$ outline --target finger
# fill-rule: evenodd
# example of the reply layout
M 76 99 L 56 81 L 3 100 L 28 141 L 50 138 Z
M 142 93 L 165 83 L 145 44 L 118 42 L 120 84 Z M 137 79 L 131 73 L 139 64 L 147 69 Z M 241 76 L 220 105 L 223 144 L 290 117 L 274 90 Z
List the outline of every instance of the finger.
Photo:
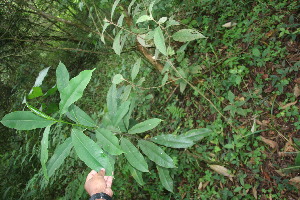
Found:
M 93 176 L 97 174 L 98 173 L 94 170 L 92 170 L 87 176 L 86 181 L 90 180 Z
M 104 177 L 105 175 L 105 169 L 103 168 L 98 172 L 98 176 L 99 175 Z
M 108 188 L 111 188 L 113 180 L 113 177 L 111 176 L 107 176 L 106 185 Z
M 104 178 L 105 182 L 106 182 L 109 176 L 104 176 Z

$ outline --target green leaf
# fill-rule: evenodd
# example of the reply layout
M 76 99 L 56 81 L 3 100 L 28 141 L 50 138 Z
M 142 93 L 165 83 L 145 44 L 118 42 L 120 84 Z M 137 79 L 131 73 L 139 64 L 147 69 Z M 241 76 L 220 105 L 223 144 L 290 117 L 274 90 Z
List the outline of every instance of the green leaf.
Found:
M 253 50 L 252 48 L 252 54 L 257 57 L 260 57 L 261 55 L 261 54 L 258 48 L 254 48 Z
M 166 17 L 161 17 L 158 22 L 158 24 L 162 24 L 167 21 L 168 18 Z
M 153 20 L 153 18 L 151 16 L 147 15 L 143 15 L 141 16 L 137 19 L 136 23 L 139 23 L 151 20 Z
M 140 171 L 144 172 L 148 172 L 148 165 L 143 156 L 139 151 L 130 141 L 125 138 L 121 138 L 121 144 L 122 150 L 126 153 L 124 154 L 129 163 L 135 168 Z
M 180 85 L 179 83 L 180 87 L 180 92 L 183 93 L 186 88 L 187 84 L 185 81 L 180 81 Z
M 85 89 L 91 78 L 93 70 L 86 70 L 81 72 L 79 72 L 81 73 L 77 76 L 71 79 L 67 87 L 64 88 L 61 92 L 60 96 L 61 100 L 59 104 L 61 114 L 65 114 L 68 110 L 69 106 L 73 104 L 75 102 L 82 97 L 84 89 Z
M 185 137 L 181 137 L 176 135 L 168 134 L 166 135 L 162 135 L 156 136 L 152 138 L 151 137 L 151 142 L 152 141 L 158 144 L 173 148 L 187 148 L 193 146 L 194 144 L 192 140 Z
M 117 126 L 128 112 L 129 110 L 130 105 L 130 101 L 125 101 L 127 102 L 123 102 L 118 109 L 118 110 L 115 117 L 114 116 L 113 122 L 114 126 Z
M 164 36 L 162 31 L 160 27 L 157 27 L 154 31 L 154 43 L 156 47 L 163 55 L 167 56 L 167 50 L 166 48 Z
M 169 174 L 169 170 L 165 168 L 158 166 L 157 167 L 158 173 L 160 180 L 162 184 L 168 191 L 173 192 L 173 181 L 170 175 Z
M 74 104 L 73 103 L 70 107 L 68 112 L 67 113 L 68 118 L 69 118 L 73 121 L 79 124 L 90 127 L 97 127 L 97 125 L 92 118 L 81 109 L 77 106 Z
M 122 101 L 126 101 L 128 98 L 130 94 L 132 87 L 131 85 L 127 85 L 125 88 L 123 93 L 121 97 Z
M 32 91 L 27 97 L 28 99 L 32 99 L 42 96 L 43 94 L 41 87 L 34 87 L 33 86 Z
M 54 174 L 55 170 L 59 168 L 62 164 L 65 159 L 69 154 L 73 146 L 72 142 L 71 137 L 68 137 L 63 143 L 58 146 L 57 147 L 54 153 L 48 162 L 47 166 L 48 176 L 50 177 Z
M 88 137 L 81 131 L 73 128 L 71 133 L 72 141 L 73 144 L 76 152 L 79 158 L 89 167 L 97 172 L 101 170 L 101 168 L 105 168 L 108 176 L 112 175 L 112 167 L 110 163 L 109 158 L 103 151 L 100 147 L 100 146 L 96 144 L 93 140 Z
M 57 123 L 54 121 L 42 118 L 36 115 L 29 111 L 15 111 L 4 116 L 2 120 L 1 121 L 2 124 L 7 127 L 12 128 L 19 130 L 32 130 L 38 128 L 44 128 L 52 124 Z
M 56 79 L 57 89 L 59 90 L 60 94 L 66 86 L 67 87 L 69 83 L 69 77 L 70 79 L 68 71 L 65 65 L 61 62 L 60 62 L 56 70 L 56 77 L 57 81 Z
M 228 99 L 232 104 L 234 102 L 235 96 L 230 90 L 228 93 Z
M 300 166 L 300 152 L 298 152 L 295 159 L 295 164 L 296 166 Z
M 146 183 L 143 181 L 142 172 L 139 171 L 134 168 L 130 165 L 129 164 L 129 169 L 131 173 L 131 174 L 138 184 L 142 186 Z
M 165 85 L 168 79 L 168 73 L 166 73 L 163 78 L 162 81 L 162 85 Z
M 156 127 L 162 120 L 157 118 L 154 118 L 147 120 L 143 122 L 137 124 L 131 128 L 128 132 L 130 134 L 142 133 L 150 130 Z
M 156 0 L 155 0 L 151 2 L 149 6 L 149 12 L 152 17 L 152 13 L 153 7 L 156 2 Z
M 117 137 L 110 131 L 106 129 L 102 128 L 100 128 L 96 130 L 96 135 L 98 143 L 99 144 L 101 144 L 103 148 L 106 152 L 108 152 L 112 155 L 119 155 L 123 153 L 122 149 L 121 151 L 121 146 L 119 145 L 119 141 Z
M 47 171 L 47 168 L 46 163 L 48 159 L 48 138 L 50 130 L 50 126 L 47 126 L 44 131 L 43 136 L 41 142 L 41 155 L 40 159 L 44 175 L 46 179 L 50 179 L 48 177 Z
M 111 16 L 111 20 L 112 20 L 115 10 L 120 1 L 121 0 L 115 0 L 115 1 L 112 7 Z
M 149 142 L 144 140 L 140 140 L 139 139 L 138 144 L 140 148 L 147 157 L 158 165 L 167 168 L 175 168 L 175 166 L 171 157 L 166 154 L 160 147 L 151 142 Z
M 104 23 L 101 35 L 101 40 L 105 45 L 104 33 L 107 28 L 110 24 L 110 23 L 104 20 Z
M 184 137 L 193 141 L 194 142 L 198 141 L 207 136 L 211 134 L 212 132 L 213 134 L 213 131 L 209 129 L 205 128 L 200 128 L 198 129 L 193 129 L 189 131 L 184 134 L 180 135 L 180 137 Z
M 49 116 L 38 109 L 30 105 L 26 102 L 26 106 L 35 114 L 39 116 L 48 120 L 56 121 L 55 119 Z
M 114 84 L 118 84 L 122 82 L 123 80 L 124 82 L 124 79 L 122 75 L 120 74 L 116 74 L 113 78 L 112 83 Z
M 196 30 L 192 29 L 184 29 L 180 30 L 172 35 L 172 38 L 176 41 L 182 42 L 186 42 L 202 38 L 205 38 L 205 36 L 201 34 L 201 33 Z
M 139 71 L 141 63 L 141 58 L 138 58 L 134 65 L 132 69 L 131 74 L 131 75 L 132 80 L 133 82 L 136 77 Z
M 117 109 L 117 91 L 116 86 L 114 83 L 109 89 L 108 93 L 107 94 L 107 106 L 108 110 L 111 115 L 111 116 L 115 116 Z
M 121 43 L 121 38 L 122 30 L 120 30 L 114 39 L 113 44 L 113 49 L 117 55 L 120 55 L 121 53 L 122 48 Z

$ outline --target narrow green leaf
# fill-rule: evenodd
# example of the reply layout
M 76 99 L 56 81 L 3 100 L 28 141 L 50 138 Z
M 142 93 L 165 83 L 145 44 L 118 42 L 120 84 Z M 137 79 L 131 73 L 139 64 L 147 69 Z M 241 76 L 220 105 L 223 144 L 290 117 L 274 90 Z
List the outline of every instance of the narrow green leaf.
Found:
M 73 121 L 79 124 L 90 127 L 97 127 L 97 125 L 93 119 L 86 113 L 84 111 L 74 104 L 73 104 L 69 107 L 69 111 L 66 113 L 68 117 L 69 118 Z
M 187 84 L 185 81 L 180 81 L 180 85 L 179 83 L 180 87 L 180 92 L 183 93 L 186 88 Z
M 56 79 L 57 89 L 59 90 L 60 94 L 66 86 L 67 87 L 69 83 L 69 77 L 70 79 L 68 71 L 65 65 L 61 62 L 60 62 L 56 70 L 56 77 L 57 81 Z
M 151 20 L 153 19 L 151 16 L 147 15 L 143 15 L 141 16 L 137 19 L 136 23 L 139 23 Z
M 112 167 L 109 160 L 108 156 L 104 153 L 100 146 L 96 144 L 93 140 L 88 137 L 81 131 L 73 128 L 71 133 L 72 141 L 73 144 L 76 152 L 78 156 L 87 166 L 96 171 L 100 171 L 102 169 L 100 168 L 105 168 L 108 176 L 112 175 Z
M 32 99 L 42 96 L 43 94 L 41 87 L 33 87 L 31 92 L 27 97 L 28 99 Z
M 141 63 L 141 58 L 138 58 L 134 65 L 132 69 L 131 74 L 132 81 L 134 81 L 134 80 L 139 72 L 140 67 Z
M 122 30 L 120 30 L 114 39 L 113 44 L 113 49 L 117 55 L 120 55 L 121 53 L 122 48 L 121 43 L 121 38 Z
M 296 166 L 300 166 L 300 152 L 298 152 L 295 159 L 295 164 Z
M 175 166 L 171 157 L 166 154 L 160 147 L 151 142 L 143 140 L 139 140 L 138 143 L 139 146 L 142 151 L 147 157 L 158 165 L 167 168 L 175 168 Z
M 165 85 L 168 79 L 168 73 L 166 73 L 163 78 L 162 81 L 162 85 Z
M 59 168 L 62 164 L 65 159 L 69 154 L 73 146 L 72 142 L 71 137 L 68 137 L 63 143 L 58 146 L 57 147 L 54 153 L 50 159 L 47 165 L 48 176 L 50 177 L 54 174 L 55 170 Z
M 116 86 L 114 83 L 109 89 L 108 93 L 107 94 L 107 106 L 108 110 L 111 115 L 111 116 L 115 116 L 117 109 L 117 91 Z
M 214 132 L 210 129 L 206 128 L 200 128 L 198 129 L 193 129 L 189 131 L 184 134 L 180 135 L 180 137 L 184 137 L 193 141 L 194 142 L 198 141 L 205 137 L 209 135 Z
M 146 183 L 143 181 L 142 172 L 139 171 L 134 168 L 130 165 L 129 164 L 129 169 L 131 173 L 131 174 L 138 184 L 142 186 Z
M 117 85 L 118 84 L 122 82 L 123 80 L 124 82 L 124 79 L 122 75 L 120 74 L 116 74 L 113 78 L 112 83 Z
M 150 130 L 156 127 L 162 120 L 157 118 L 154 118 L 147 120 L 143 122 L 137 124 L 131 128 L 128 132 L 130 134 L 142 133 Z
M 101 40 L 105 45 L 104 33 L 107 28 L 110 24 L 110 23 L 105 20 L 104 19 L 104 23 L 101 35 Z
M 228 93 L 228 100 L 232 103 L 234 103 L 235 96 L 230 90 Z
M 99 144 L 101 144 L 103 148 L 106 152 L 108 152 L 112 155 L 119 155 L 123 153 L 122 149 L 121 151 L 121 146 L 119 145 L 119 141 L 117 137 L 110 131 L 106 129 L 102 128 L 100 128 L 96 130 L 96 135 L 98 143 Z
M 122 150 L 126 153 L 124 154 L 129 163 L 135 168 L 140 171 L 144 172 L 148 172 L 148 165 L 143 156 L 135 146 L 128 140 L 124 138 L 121 138 L 121 144 Z
M 170 175 L 169 174 L 169 170 L 165 168 L 158 166 L 157 167 L 158 173 L 160 180 L 162 184 L 168 191 L 173 192 L 173 181 Z
M 205 38 L 205 36 L 201 34 L 201 33 L 196 30 L 192 29 L 184 29 L 180 30 L 172 35 L 172 38 L 176 41 L 182 42 L 186 42 L 202 38 Z
M 162 135 L 156 136 L 152 138 L 151 137 L 151 142 L 152 141 L 158 144 L 173 148 L 187 148 L 193 146 L 194 144 L 192 140 L 185 137 L 181 137 L 176 135 L 168 134 L 166 135 Z
M 149 12 L 152 17 L 152 13 L 153 7 L 156 2 L 156 0 L 155 0 L 151 2 L 149 6 Z
M 114 126 L 117 126 L 128 112 L 129 110 L 130 105 L 130 101 L 125 101 L 127 102 L 123 102 L 118 109 L 118 110 L 113 120 Z
M 61 100 L 59 104 L 61 114 L 65 114 L 68 110 L 69 106 L 75 102 L 82 97 L 84 89 L 85 89 L 91 78 L 92 74 L 94 70 L 86 70 L 81 72 L 79 72 L 81 73 L 77 76 L 71 79 L 67 87 L 65 87 L 62 91 L 60 95 Z
M 131 85 L 127 85 L 125 88 L 123 93 L 121 97 L 122 101 L 127 101 L 128 98 L 130 94 L 132 87 Z
M 112 20 L 115 10 L 120 1 L 121 0 L 115 0 L 115 1 L 112 7 L 111 16 L 111 20 Z
M 136 0 L 132 0 L 128 7 L 128 13 L 131 14 L 131 9 L 134 4 Z
M 12 128 L 19 130 L 30 130 L 38 128 L 44 128 L 50 125 L 55 123 L 55 121 L 50 120 L 42 118 L 36 115 L 29 111 L 15 111 L 4 116 L 2 120 L 1 121 L 2 124 L 7 127 Z
M 166 48 L 164 36 L 162 31 L 160 27 L 158 26 L 159 27 L 155 28 L 154 33 L 154 43 L 156 47 L 163 55 L 167 56 L 167 50 Z
M 46 163 L 48 159 L 48 138 L 50 130 L 50 126 L 47 126 L 44 131 L 43 136 L 41 142 L 41 155 L 40 159 L 44 175 L 46 179 L 50 179 L 48 177 L 47 171 L 47 168 Z
M 56 121 L 55 119 L 47 115 L 38 109 L 30 105 L 26 102 L 26 106 L 35 114 L 39 116 L 48 120 Z
M 161 17 L 158 22 L 158 24 L 162 24 L 167 21 L 168 18 L 166 17 Z
M 121 15 L 118 20 L 117 25 L 117 26 L 122 27 L 124 18 L 125 17 L 124 14 L 121 14 Z

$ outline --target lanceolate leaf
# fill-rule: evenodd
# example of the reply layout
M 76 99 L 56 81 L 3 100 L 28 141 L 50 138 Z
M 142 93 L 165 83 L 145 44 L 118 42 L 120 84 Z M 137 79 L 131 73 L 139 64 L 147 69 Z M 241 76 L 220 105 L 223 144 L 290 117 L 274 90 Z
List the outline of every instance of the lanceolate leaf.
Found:
M 55 123 L 55 121 L 50 120 L 42 118 L 36 115 L 29 111 L 15 111 L 4 116 L 2 120 L 1 121 L 2 124 L 7 127 L 12 128 L 19 130 L 30 130 L 38 128 L 44 128 L 50 125 Z
M 57 89 L 59 90 L 60 94 L 64 88 L 68 85 L 69 81 L 69 74 L 67 69 L 65 65 L 61 62 L 60 62 L 56 70 L 56 75 L 57 81 L 56 79 Z
M 112 7 L 111 16 L 111 20 L 112 20 L 114 13 L 115 10 L 120 1 L 121 0 L 115 0 L 115 1 Z
M 100 146 L 96 144 L 93 140 L 88 137 L 81 131 L 73 128 L 71 133 L 72 141 L 73 144 L 77 154 L 80 159 L 85 162 L 86 165 L 92 169 L 96 171 L 100 171 L 101 168 L 105 168 L 108 176 L 112 174 L 112 167 L 109 161 L 109 157 L 104 153 Z
M 112 117 L 113 116 L 114 116 L 117 110 L 117 91 L 116 86 L 114 83 L 110 88 L 107 94 L 107 106 L 108 110 Z
M 50 130 L 50 126 L 47 126 L 44 131 L 43 136 L 41 143 L 41 155 L 40 159 L 44 175 L 47 180 L 48 178 L 46 163 L 48 159 L 48 138 Z
M 160 180 L 162 184 L 168 191 L 173 192 L 173 181 L 170 175 L 169 174 L 169 170 L 165 168 L 158 166 L 157 167 L 158 173 Z
M 84 89 L 85 89 L 91 78 L 93 70 L 87 70 L 83 71 L 77 76 L 71 79 L 67 87 L 65 87 L 62 91 L 60 95 L 61 100 L 59 105 L 60 109 L 60 113 L 63 114 L 67 112 L 70 105 L 71 105 L 75 102 L 82 97 Z
M 85 126 L 92 127 L 96 127 L 97 125 L 92 118 L 81 109 L 77 106 L 74 104 L 70 106 L 69 111 L 67 114 L 68 117 L 75 122 Z
M 137 19 L 136 23 L 140 23 L 141 22 L 152 20 L 152 17 L 147 15 L 143 15 L 141 16 Z
M 202 38 L 204 38 L 206 37 L 199 32 L 193 29 L 183 29 L 181 30 L 180 30 L 172 35 L 172 38 L 176 41 L 182 42 L 186 42 Z
M 125 156 L 128 161 L 132 166 L 140 171 L 144 172 L 148 172 L 148 165 L 143 156 L 135 146 L 128 140 L 124 138 L 121 138 L 121 145 L 122 149 L 125 153 Z
M 131 166 L 129 164 L 129 167 L 131 174 L 133 177 L 137 182 L 139 184 L 142 186 L 145 184 L 143 180 L 142 174 L 143 173 L 137 170 Z
M 73 146 L 71 138 L 69 137 L 63 143 L 58 146 L 57 147 L 53 155 L 50 159 L 47 165 L 48 176 L 50 177 L 54 174 L 55 170 L 59 168 L 62 164 L 65 159 L 69 154 L 71 149 Z
M 156 127 L 162 120 L 157 118 L 153 118 L 137 124 L 131 128 L 128 132 L 129 134 L 133 134 L 145 132 L 150 130 Z
M 158 165 L 167 168 L 175 168 L 175 166 L 171 157 L 166 154 L 161 148 L 154 144 L 154 143 L 143 140 L 139 140 L 138 144 L 140 148 L 147 157 Z
M 198 141 L 212 133 L 213 131 L 207 128 L 201 128 L 197 129 L 193 129 L 184 134 L 183 134 L 180 136 L 191 140 L 194 142 Z
M 113 42 L 113 49 L 118 56 L 119 54 L 120 56 L 122 47 L 121 44 L 121 38 L 122 30 L 120 30 L 116 36 Z
M 108 130 L 103 128 L 100 128 L 96 130 L 96 135 L 98 142 L 98 144 L 101 144 L 104 150 L 108 152 L 112 155 L 119 155 L 123 153 L 119 144 L 119 140 L 118 139 L 112 132 Z
M 124 79 L 122 75 L 120 74 L 116 74 L 113 78 L 112 82 L 113 84 L 117 84 L 121 83 Z
M 26 106 L 34 113 L 39 116 L 49 120 L 55 121 L 55 119 L 49 116 L 42 112 L 38 109 L 30 105 L 26 102 Z
M 166 48 L 164 36 L 162 31 L 160 27 L 157 27 L 154 31 L 154 43 L 156 47 L 163 55 L 167 55 L 167 50 Z
M 132 69 L 131 74 L 132 81 L 135 79 L 139 71 L 141 63 L 141 58 L 139 58 L 134 65 Z
M 118 110 L 113 120 L 114 122 L 114 126 L 117 126 L 128 112 L 129 110 L 130 102 L 128 101 L 124 102 L 123 102 L 118 109 Z
M 190 147 L 194 145 L 193 141 L 187 138 L 174 135 L 170 134 L 166 134 L 168 135 L 161 135 L 153 137 L 151 140 L 156 143 L 162 145 L 173 148 L 186 148 Z

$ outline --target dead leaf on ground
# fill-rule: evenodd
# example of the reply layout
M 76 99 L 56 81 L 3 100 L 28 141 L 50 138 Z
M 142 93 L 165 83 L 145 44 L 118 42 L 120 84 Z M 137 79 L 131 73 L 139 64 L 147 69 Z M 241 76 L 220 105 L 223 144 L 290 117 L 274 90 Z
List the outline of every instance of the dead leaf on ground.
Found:
M 289 138 L 289 139 L 285 145 L 284 148 L 284 152 L 294 152 L 295 150 L 294 146 L 293 148 L 293 143 L 292 138 Z
M 300 78 L 298 78 L 294 80 L 294 82 L 300 84 Z
M 230 174 L 229 170 L 226 168 L 222 166 L 218 165 L 209 165 L 210 168 L 216 172 L 227 177 L 229 177 L 229 178 L 232 182 L 232 178 L 235 176 L 231 174 Z
M 277 141 L 276 143 L 275 141 L 262 137 L 264 136 L 260 136 L 262 141 L 267 144 L 272 148 L 274 149 L 278 147 Z
M 294 101 L 296 102 L 292 102 L 285 105 L 280 108 L 285 109 L 296 104 L 298 101 Z
M 300 184 L 300 176 L 296 176 L 298 177 L 295 177 L 289 180 L 289 181 L 293 183 Z
M 257 194 L 257 192 L 256 187 L 252 187 L 252 192 L 255 199 L 258 199 Z
M 261 120 L 263 121 L 256 120 L 257 124 L 261 125 L 262 126 L 268 126 L 268 125 L 270 121 L 271 120 Z
M 296 98 L 299 96 L 300 96 L 300 89 L 298 84 L 296 84 L 294 88 L 293 92 Z
M 230 22 L 223 24 L 222 27 L 229 28 L 230 28 L 237 25 L 237 23 L 233 22 Z

